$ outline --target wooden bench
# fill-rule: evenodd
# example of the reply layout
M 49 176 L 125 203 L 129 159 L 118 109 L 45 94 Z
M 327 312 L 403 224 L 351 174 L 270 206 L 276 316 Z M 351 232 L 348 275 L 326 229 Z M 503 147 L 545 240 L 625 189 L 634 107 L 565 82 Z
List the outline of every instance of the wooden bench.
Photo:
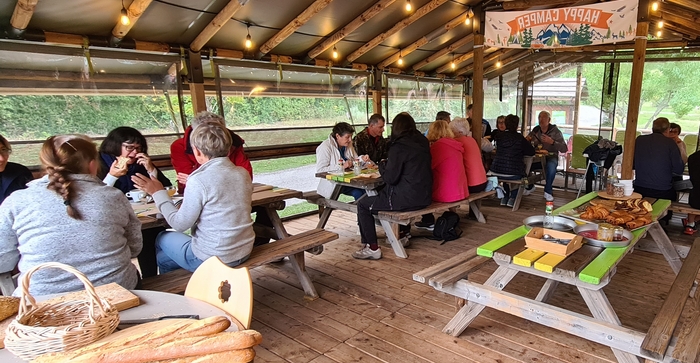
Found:
M 324 244 L 338 238 L 338 234 L 320 229 L 314 229 L 267 244 L 255 247 L 247 261 L 237 267 L 253 268 L 288 257 L 293 264 L 301 285 L 305 289 L 306 298 L 313 299 L 318 297 L 310 278 L 306 272 L 304 261 L 304 251 Z M 192 272 L 183 269 L 179 269 L 168 273 L 142 279 L 142 289 L 179 294 L 183 294 Z
M 672 362 L 696 362 L 700 360 L 700 310 L 700 293 L 695 291 L 694 296 L 690 297 L 694 284 L 700 276 L 700 238 L 696 238 L 659 312 L 652 323 L 641 346 L 641 351 L 659 360 L 669 361 L 667 352 L 674 332 L 685 306 L 691 312 L 690 317 L 682 326 L 677 340 L 670 353 Z
M 697 209 L 690 207 L 688 203 L 686 203 L 674 201 L 669 208 L 671 211 L 684 214 L 693 214 L 700 215 L 700 209 Z
M 535 157 L 531 156 L 527 156 L 523 158 L 525 166 L 525 175 L 529 175 L 520 179 L 514 180 L 499 179 L 499 182 L 509 184 L 511 189 L 515 188 L 519 189 L 516 199 L 512 208 L 512 211 L 517 211 L 524 195 L 525 190 L 528 185 L 533 185 L 538 182 L 545 179 L 544 171 L 546 167 L 545 162 L 546 162 L 544 157 L 537 156 L 537 162 L 542 163 L 542 169 L 536 169 L 532 170 L 531 167 Z M 488 175 L 499 177 L 500 175 L 495 173 L 491 173 Z

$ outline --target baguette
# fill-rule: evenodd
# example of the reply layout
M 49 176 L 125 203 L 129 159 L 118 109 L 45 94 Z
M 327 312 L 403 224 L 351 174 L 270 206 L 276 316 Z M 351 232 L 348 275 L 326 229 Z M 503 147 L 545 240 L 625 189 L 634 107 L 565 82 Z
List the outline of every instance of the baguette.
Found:
M 253 348 L 249 348 L 245 349 L 228 351 L 228 352 L 213 353 L 202 356 L 196 356 L 172 359 L 169 360 L 155 361 L 149 363 L 225 363 L 245 363 L 253 361 L 255 356 L 255 352 Z
M 141 344 L 123 348 L 119 347 L 100 348 L 74 357 L 69 361 L 73 363 L 142 363 L 195 356 L 196 357 L 217 353 L 250 348 L 258 344 L 263 340 L 261 334 L 253 330 L 231 332 L 223 332 L 213 335 L 176 339 L 163 344 L 159 344 L 144 340 Z
M 121 349 L 146 343 L 157 345 L 163 344 L 176 339 L 204 336 L 219 333 L 229 328 L 230 322 L 225 316 L 215 316 L 199 320 L 183 319 L 171 319 L 152 322 L 139 325 L 117 332 L 82 348 L 68 352 L 48 353 L 38 357 L 32 362 L 39 363 L 59 363 L 70 362 L 82 355 L 99 351 L 108 351 L 112 349 Z
M 15 315 L 18 311 L 20 297 L 4 296 L 0 296 L 0 321 L 2 321 L 9 317 Z

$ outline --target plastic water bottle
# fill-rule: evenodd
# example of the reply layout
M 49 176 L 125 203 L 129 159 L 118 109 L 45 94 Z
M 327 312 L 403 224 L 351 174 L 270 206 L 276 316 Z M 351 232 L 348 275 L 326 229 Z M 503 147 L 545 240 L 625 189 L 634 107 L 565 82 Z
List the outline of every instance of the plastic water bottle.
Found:
M 552 215 L 553 211 L 553 201 L 547 201 L 546 203 L 545 214 L 543 223 L 543 227 L 545 228 L 552 229 L 554 226 L 554 216 Z

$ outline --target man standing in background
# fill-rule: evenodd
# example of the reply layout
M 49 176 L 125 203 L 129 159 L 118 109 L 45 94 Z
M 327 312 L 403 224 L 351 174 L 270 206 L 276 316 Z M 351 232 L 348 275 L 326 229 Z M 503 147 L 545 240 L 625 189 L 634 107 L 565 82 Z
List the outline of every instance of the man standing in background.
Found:
M 368 126 L 354 137 L 353 142 L 356 151 L 358 155 L 368 155 L 371 161 L 377 164 L 383 159 L 386 159 L 388 150 L 387 141 L 383 136 L 385 124 L 385 118 L 379 114 L 373 114 L 368 121 Z

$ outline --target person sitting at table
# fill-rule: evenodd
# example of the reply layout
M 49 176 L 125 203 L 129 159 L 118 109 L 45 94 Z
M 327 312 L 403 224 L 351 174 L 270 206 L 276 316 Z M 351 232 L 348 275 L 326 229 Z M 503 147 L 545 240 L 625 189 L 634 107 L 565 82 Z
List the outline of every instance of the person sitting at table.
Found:
M 201 166 L 197 161 L 194 155 L 191 143 L 191 135 L 192 131 L 202 124 L 208 122 L 214 122 L 226 126 L 225 120 L 220 116 L 211 112 L 205 111 L 197 114 L 191 121 L 191 125 L 186 128 L 183 138 L 175 140 L 171 145 L 171 160 L 173 167 L 177 173 L 178 187 L 178 193 L 184 194 L 188 177 L 195 170 Z M 251 180 L 253 179 L 253 171 L 251 163 L 244 151 L 243 146 L 245 142 L 241 137 L 229 129 L 232 140 L 231 148 L 229 152 L 228 157 L 234 165 L 242 167 L 249 173 Z M 272 228 L 273 226 L 265 208 L 260 206 L 252 207 L 252 212 L 256 214 L 255 223 Z M 255 246 L 263 245 L 270 242 L 270 238 L 256 236 Z
M 402 112 L 393 119 L 388 158 L 379 164 L 379 170 L 385 185 L 379 192 L 377 196 L 369 196 L 360 200 L 357 204 L 357 215 L 363 248 L 353 253 L 352 257 L 359 259 L 380 259 L 382 255 L 377 239 L 374 217 L 379 211 L 409 211 L 424 208 L 431 204 L 433 177 L 431 167 L 431 158 L 429 141 L 416 129 L 415 121 L 408 113 Z M 410 226 L 400 226 L 400 238 L 409 238 Z
M 492 130 L 491 137 L 491 141 L 495 140 L 497 134 L 501 132 L 505 131 L 505 120 L 506 116 L 505 115 L 501 115 L 497 117 L 496 124 L 496 129 Z
M 688 156 L 688 163 L 687 163 L 690 179 L 693 186 L 700 186 L 700 153 L 696 152 Z M 700 215 L 689 213 L 687 219 L 682 220 L 684 227 L 684 233 L 688 235 L 694 235 L 697 231 L 698 227 L 697 222 L 700 221 Z M 700 209 L 700 187 L 693 187 L 690 191 L 688 203 L 691 208 Z
M 682 130 L 680 125 L 676 123 L 670 123 L 667 135 L 666 136 L 674 141 L 678 147 L 684 164 L 688 163 L 688 157 L 685 143 L 683 141 L 679 136 Z M 682 180 L 682 176 L 681 178 L 677 180 Z
M 482 139 L 485 138 L 490 137 L 492 132 L 491 126 L 489 122 L 486 119 L 482 118 Z M 473 104 L 469 104 L 467 107 L 467 118 L 470 119 L 472 118 L 473 108 Z
M 464 167 L 464 147 L 461 142 L 454 139 L 454 134 L 448 123 L 442 120 L 434 121 L 430 126 L 427 138 L 430 143 L 431 165 L 433 178 L 432 189 L 432 201 L 437 202 L 452 202 L 464 199 L 469 196 L 467 176 Z M 415 224 L 417 228 L 431 230 L 434 228 L 435 216 L 431 213 L 423 215 L 421 221 Z
M 0 134 L 0 205 L 12 193 L 18 190 L 26 188 L 26 184 L 32 180 L 33 176 L 30 170 L 21 164 L 9 162 L 9 159 L 12 152 L 11 146 L 7 139 Z
M 548 151 L 550 153 L 546 157 L 546 164 L 544 168 L 546 176 L 544 192 L 544 198 L 547 201 L 553 201 L 553 183 L 556 176 L 559 157 L 559 153 L 564 153 L 568 151 L 567 145 L 560 130 L 553 124 L 551 124 L 551 115 L 546 111 L 541 111 L 538 116 L 538 120 L 539 124 L 526 137 L 528 141 L 532 142 L 534 147 Z M 529 194 L 534 190 L 534 185 L 529 185 L 525 192 L 525 196 Z M 532 169 L 542 169 L 543 167 L 540 162 L 532 164 Z
M 523 160 L 525 156 L 532 156 L 536 153 L 530 142 L 518 132 L 520 121 L 518 116 L 510 114 L 506 116 L 505 123 L 506 130 L 497 134 L 496 139 L 497 144 L 496 155 L 490 169 L 491 174 L 495 175 L 501 180 L 521 180 L 525 175 L 525 164 Z M 516 188 L 511 191 L 509 183 L 504 183 L 503 188 L 505 192 L 505 196 L 501 199 L 501 206 L 513 207 L 519 190 Z
M 487 185 L 487 176 L 482 161 L 479 147 L 475 139 L 471 136 L 470 124 L 468 120 L 464 118 L 455 118 L 450 125 L 456 140 L 462 143 L 464 150 L 463 159 L 463 163 L 466 174 L 468 185 L 468 189 L 469 193 L 478 193 L 484 191 Z
M 161 183 L 167 186 L 173 185 L 169 179 L 159 170 L 153 164 L 148 154 L 148 146 L 145 137 L 136 129 L 129 127 L 119 127 L 109 132 L 99 147 L 101 166 L 98 175 L 106 185 L 115 187 L 125 193 L 135 189 L 131 177 L 138 174 L 156 177 Z M 157 274 L 157 269 L 155 251 L 155 240 L 157 235 L 165 230 L 164 226 L 142 230 L 144 247 L 138 259 L 142 277 L 149 277 Z M 117 162 L 118 158 L 126 159 L 126 163 L 122 166 Z
M 329 172 L 339 172 L 341 168 L 344 170 L 353 167 L 353 161 L 358 158 L 352 143 L 352 136 L 354 132 L 354 128 L 349 124 L 345 122 L 340 122 L 333 127 L 330 136 L 316 148 L 316 173 Z M 334 188 L 334 184 L 330 181 L 325 179 L 320 179 L 317 189 L 317 192 L 325 198 L 330 198 Z M 363 189 L 344 186 L 341 189 L 341 194 L 352 196 L 356 200 L 360 199 L 365 193 Z M 363 164 L 369 161 L 368 155 L 364 155 L 360 158 Z
M 230 133 L 221 123 L 202 123 L 191 132 L 190 140 L 195 158 L 201 166 L 190 174 L 187 181 L 187 189 L 179 209 L 174 204 L 160 181 L 152 176 L 148 177 L 138 173 L 131 178 L 138 188 L 152 195 L 157 207 L 174 231 L 161 231 L 156 240 L 156 254 L 160 275 L 181 268 L 194 272 L 209 257 L 216 256 L 226 265 L 234 267 L 246 261 L 252 251 L 255 238 L 251 216 L 252 190 L 252 182 L 249 174 L 244 168 L 234 165 L 228 157 L 232 142 Z M 191 228 L 191 236 L 181 233 Z
M 354 137 L 353 141 L 356 151 L 359 155 L 367 155 L 373 163 L 377 163 L 381 160 L 387 158 L 387 140 L 383 137 L 385 122 L 384 117 L 380 114 L 373 114 L 368 121 L 368 126 Z
M 59 135 L 50 137 L 43 143 L 40 153 L 40 161 L 47 175 L 29 183 L 27 189 L 19 190 L 8 197 L 0 207 L 0 271 L 11 271 L 19 261 L 20 279 L 29 269 L 46 262 L 58 262 L 73 266 L 85 274 L 95 286 L 114 282 L 128 289 L 135 289 L 139 283 L 138 271 L 131 261 L 142 249 L 141 224 L 125 196 L 117 190 L 107 186 L 96 176 L 100 165 L 98 150 L 92 140 L 83 135 Z M 82 289 L 84 285 L 70 273 L 52 269 L 39 271 L 32 276 L 29 292 L 35 296 L 67 292 Z
M 683 175 L 684 165 L 680 151 L 675 142 L 666 136 L 670 125 L 669 119 L 660 116 L 652 122 L 652 134 L 638 136 L 635 142 L 634 157 L 635 178 L 634 183 L 634 191 L 645 197 L 675 201 L 678 197 L 672 182 L 674 175 Z

